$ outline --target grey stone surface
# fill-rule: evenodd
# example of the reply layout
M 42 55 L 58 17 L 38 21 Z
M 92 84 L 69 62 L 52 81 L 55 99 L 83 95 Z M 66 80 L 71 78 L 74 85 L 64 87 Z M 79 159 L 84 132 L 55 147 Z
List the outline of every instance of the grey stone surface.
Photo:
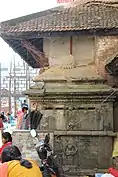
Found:
M 12 138 L 13 136 L 13 144 L 17 146 L 20 150 L 22 154 L 22 157 L 25 158 L 30 158 L 36 160 L 40 165 L 40 160 L 36 151 L 35 147 L 38 141 L 37 140 L 37 139 L 32 137 L 30 133 L 30 131 L 26 130 L 19 130 L 17 131 L 13 131 Z M 47 133 L 39 132 L 38 134 L 38 138 L 39 140 L 43 138 L 44 138 Z M 53 150 L 53 133 L 50 133 L 50 143 Z

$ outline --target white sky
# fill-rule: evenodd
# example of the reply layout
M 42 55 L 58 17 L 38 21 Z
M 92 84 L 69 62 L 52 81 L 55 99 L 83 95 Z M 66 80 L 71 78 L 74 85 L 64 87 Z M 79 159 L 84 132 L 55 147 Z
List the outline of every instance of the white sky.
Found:
M 57 0 L 19 0 L 21 1 L 15 0 L 0 0 L 0 22 L 3 21 L 18 17 L 29 14 L 41 11 L 42 10 L 48 9 L 54 7 L 58 5 L 56 1 Z M 7 66 L 9 66 L 9 64 L 13 56 L 13 52 L 14 53 L 8 45 L 0 38 L 0 61 L 4 67 Z M 19 60 L 20 57 L 18 55 L 14 55 L 16 56 L 16 60 Z

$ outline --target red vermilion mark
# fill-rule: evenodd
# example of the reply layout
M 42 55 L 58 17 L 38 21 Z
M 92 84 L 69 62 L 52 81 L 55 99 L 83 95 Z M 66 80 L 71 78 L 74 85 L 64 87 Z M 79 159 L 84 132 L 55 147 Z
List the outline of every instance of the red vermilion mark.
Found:
M 74 0 L 57 0 L 57 3 L 67 3 L 74 2 Z
M 70 52 L 71 56 L 73 52 L 73 40 L 71 35 L 70 37 Z

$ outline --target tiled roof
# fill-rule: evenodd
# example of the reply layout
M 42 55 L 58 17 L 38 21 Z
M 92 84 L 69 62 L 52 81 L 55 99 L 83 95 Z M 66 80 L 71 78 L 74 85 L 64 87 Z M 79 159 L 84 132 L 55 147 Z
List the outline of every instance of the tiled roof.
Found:
M 55 31 L 53 32 L 60 31 L 71 31 L 75 30 L 75 31 L 79 30 L 96 29 L 105 29 L 118 28 L 118 7 L 117 5 L 113 5 L 109 3 L 104 3 L 99 1 L 95 2 L 91 2 L 81 4 L 77 3 L 78 4 L 62 8 L 56 10 L 52 10 L 52 12 L 50 8 L 50 13 L 38 13 L 38 15 L 35 19 L 34 16 L 31 20 L 31 17 L 28 21 L 27 19 L 22 22 L 19 23 L 19 22 L 13 25 L 8 25 L 6 26 L 4 22 L 0 25 L 4 27 L 2 27 L 2 31 L 11 33 L 28 32 L 46 32 Z

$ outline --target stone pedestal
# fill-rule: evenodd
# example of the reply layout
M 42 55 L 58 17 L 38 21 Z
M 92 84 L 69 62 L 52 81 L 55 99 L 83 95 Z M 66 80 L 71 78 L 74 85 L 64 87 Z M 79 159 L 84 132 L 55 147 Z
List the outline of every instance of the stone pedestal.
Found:
M 89 175 L 94 175 L 95 172 L 105 172 L 108 168 L 110 164 L 110 160 L 112 155 L 112 148 L 114 134 L 113 131 L 113 104 L 115 97 L 115 91 L 103 83 L 103 79 L 91 79 L 87 81 L 78 79 L 69 81 L 65 80 L 59 80 L 55 81 L 50 79 L 43 82 L 36 82 L 27 93 L 29 97 L 31 105 L 31 109 L 35 109 L 36 106 L 43 114 L 43 117 L 41 121 L 40 131 L 50 131 L 54 132 L 54 150 L 57 155 L 57 159 L 59 163 L 63 166 L 65 173 L 70 176 Z

